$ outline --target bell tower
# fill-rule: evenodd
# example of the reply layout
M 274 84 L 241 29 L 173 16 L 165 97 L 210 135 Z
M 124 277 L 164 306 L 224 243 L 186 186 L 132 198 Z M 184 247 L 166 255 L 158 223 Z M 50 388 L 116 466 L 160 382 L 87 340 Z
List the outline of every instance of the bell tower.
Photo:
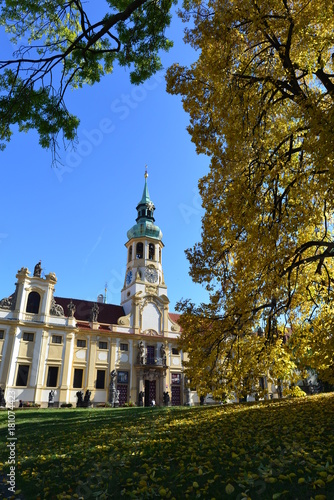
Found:
M 137 212 L 136 224 L 127 232 L 128 241 L 125 245 L 127 249 L 127 265 L 125 279 L 123 288 L 121 292 L 121 303 L 127 315 L 130 312 L 133 299 L 135 295 L 143 298 L 148 295 L 152 295 L 167 299 L 167 286 L 165 285 L 162 264 L 162 251 L 163 247 L 161 230 L 155 223 L 154 215 L 155 207 L 150 198 L 147 181 L 148 175 L 147 170 L 145 172 L 145 182 L 142 197 L 136 208 Z

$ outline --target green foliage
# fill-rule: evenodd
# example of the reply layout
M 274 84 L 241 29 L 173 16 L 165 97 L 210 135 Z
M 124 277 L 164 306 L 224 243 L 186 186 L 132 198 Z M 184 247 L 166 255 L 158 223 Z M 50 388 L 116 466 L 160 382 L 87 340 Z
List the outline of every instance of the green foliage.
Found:
M 81 87 L 85 84 L 92 85 L 100 81 L 102 77 L 112 72 L 116 62 L 130 68 L 130 76 L 132 83 L 139 84 L 146 80 L 162 67 L 158 53 L 162 50 L 168 50 L 173 44 L 164 36 L 165 29 L 169 26 L 171 18 L 170 11 L 173 1 L 159 0 L 107 1 L 111 9 L 98 22 L 91 23 L 85 10 L 85 4 L 78 0 L 72 1 L 57 0 L 38 2 L 1 0 L 0 5 L 0 25 L 4 26 L 16 48 L 12 59 L 0 61 L 0 146 L 2 150 L 12 134 L 11 125 L 18 124 L 21 131 L 35 129 L 39 132 L 41 146 L 56 151 L 58 133 L 62 131 L 64 138 L 71 141 L 75 137 L 79 120 L 68 112 L 65 102 L 65 94 L 68 89 Z
M 294 498 L 332 498 L 334 493 L 334 424 L 333 420 L 334 402 L 333 394 L 282 400 L 276 402 L 189 408 L 178 407 L 117 409 L 43 410 L 16 413 L 17 456 L 16 479 L 25 499 L 79 498 L 161 498 L 223 498 L 245 498 L 283 499 Z M 5 441 L 7 434 L 7 415 L 0 412 L 0 436 Z M 0 456 L 4 463 L 8 458 L 8 451 L 2 446 Z

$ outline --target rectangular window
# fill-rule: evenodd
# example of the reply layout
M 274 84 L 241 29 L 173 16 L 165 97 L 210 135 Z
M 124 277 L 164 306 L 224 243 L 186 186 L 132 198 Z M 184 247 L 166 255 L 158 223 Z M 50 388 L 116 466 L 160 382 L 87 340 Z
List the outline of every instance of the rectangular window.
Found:
M 100 341 L 99 344 L 99 349 L 108 349 L 108 343 L 103 341 Z
M 52 343 L 61 344 L 62 344 L 62 336 L 58 335 L 53 335 L 52 338 Z
M 105 387 L 105 370 L 97 370 L 96 387 L 96 389 L 104 389 Z
M 29 371 L 29 365 L 19 365 L 18 368 L 16 382 L 16 386 L 27 386 L 28 377 Z
M 85 349 L 86 345 L 86 340 L 78 339 L 77 342 L 77 347 L 84 347 Z
M 26 341 L 33 342 L 34 340 L 34 333 L 30 333 L 24 332 L 23 335 L 23 340 Z
M 0 340 L 3 340 L 4 338 L 4 330 L 0 330 Z
M 172 348 L 172 354 L 175 355 L 179 355 L 179 350 L 176 348 Z
M 176 384 L 180 385 L 181 383 L 181 374 L 179 373 L 172 373 L 171 376 L 172 380 L 172 384 Z
M 74 369 L 74 375 L 73 384 L 73 388 L 82 388 L 83 374 L 83 369 Z
M 124 343 L 121 343 L 120 346 L 120 350 L 123 351 L 128 351 L 128 344 Z
M 147 358 L 146 363 L 149 365 L 154 365 L 155 363 L 155 347 L 153 346 L 147 346 Z
M 117 376 L 117 382 L 121 384 L 128 384 L 128 372 L 126 371 L 118 371 Z
M 59 368 L 57 367 L 49 366 L 48 370 L 47 383 L 47 387 L 57 387 L 58 376 L 58 372 Z

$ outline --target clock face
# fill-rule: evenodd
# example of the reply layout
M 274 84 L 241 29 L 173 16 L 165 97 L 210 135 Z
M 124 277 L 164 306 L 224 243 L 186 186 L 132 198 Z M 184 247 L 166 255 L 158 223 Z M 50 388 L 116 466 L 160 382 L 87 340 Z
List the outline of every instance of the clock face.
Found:
M 156 269 L 152 267 L 147 267 L 145 271 L 145 276 L 148 282 L 153 283 L 155 283 L 158 279 L 158 274 Z
M 129 285 L 131 283 L 133 274 L 131 270 L 129 270 L 126 276 L 126 284 Z

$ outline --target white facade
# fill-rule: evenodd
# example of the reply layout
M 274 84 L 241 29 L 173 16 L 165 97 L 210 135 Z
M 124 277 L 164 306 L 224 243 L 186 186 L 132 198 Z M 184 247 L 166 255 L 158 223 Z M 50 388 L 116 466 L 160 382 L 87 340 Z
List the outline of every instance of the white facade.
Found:
M 54 397 L 54 404 L 77 403 L 77 392 L 85 394 L 89 391 L 92 405 L 110 402 L 113 381 L 111 374 L 115 369 L 115 383 L 119 404 L 132 403 L 149 405 L 153 399 L 159 404 L 164 404 L 167 392 L 172 404 L 184 404 L 187 395 L 184 389 L 182 362 L 182 353 L 178 351 L 177 342 L 180 329 L 177 323 L 177 315 L 169 314 L 169 302 L 162 266 L 162 233 L 154 223 L 154 206 L 148 194 L 146 173 L 143 196 L 137 207 L 138 213 L 137 224 L 128 231 L 127 252 L 127 265 L 120 306 L 53 296 L 57 278 L 53 272 L 42 278 L 40 263 L 36 265 L 33 274 L 26 268 L 21 268 L 16 275 L 17 280 L 14 294 L 0 301 L 0 384 L 6 395 L 9 390 L 15 392 L 16 401 L 31 402 L 47 406 L 50 397 Z

